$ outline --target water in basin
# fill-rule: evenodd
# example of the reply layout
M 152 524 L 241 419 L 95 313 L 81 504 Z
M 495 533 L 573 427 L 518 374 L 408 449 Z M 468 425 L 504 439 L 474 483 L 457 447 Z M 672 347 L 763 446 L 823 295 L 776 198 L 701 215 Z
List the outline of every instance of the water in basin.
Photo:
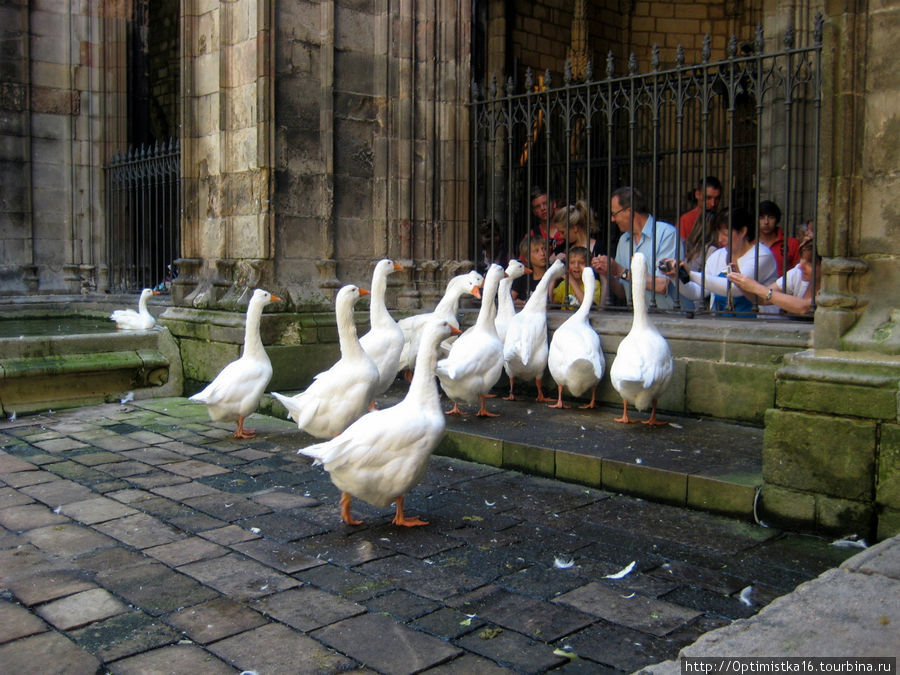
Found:
M 55 336 L 85 334 L 108 333 L 116 331 L 115 323 L 107 318 L 76 316 L 16 318 L 7 315 L 0 323 L 0 338 L 16 338 L 22 336 Z

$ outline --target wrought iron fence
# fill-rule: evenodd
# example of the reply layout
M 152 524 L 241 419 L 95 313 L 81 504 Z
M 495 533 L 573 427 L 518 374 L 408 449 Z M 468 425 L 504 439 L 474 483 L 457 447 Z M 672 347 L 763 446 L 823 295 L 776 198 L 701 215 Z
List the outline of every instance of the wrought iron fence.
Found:
M 595 80 L 590 63 L 583 81 L 574 82 L 569 62 L 559 86 L 548 71 L 536 79 L 529 69 L 521 92 L 510 77 L 502 88 L 494 76 L 486 86 L 472 84 L 473 166 L 471 223 L 499 230 L 501 247 L 515 254 L 518 241 L 532 229 L 531 193 L 539 185 L 559 206 L 583 199 L 597 212 L 608 215 L 610 194 L 621 186 L 634 186 L 643 192 L 656 219 L 676 224 L 693 206 L 687 199 L 705 176 L 717 176 L 723 185 L 722 206 L 746 208 L 759 220 L 759 201 L 772 199 L 781 205 L 786 254 L 789 236 L 802 235 L 807 221 L 815 221 L 822 79 L 821 62 L 823 19 L 817 16 L 811 46 L 796 47 L 793 28 L 787 28 L 781 50 L 766 54 L 762 28 L 757 28 L 755 41 L 741 44 L 732 35 L 724 60 L 711 61 L 710 36 L 706 36 L 699 63 L 686 66 L 684 50 L 678 46 L 674 67 L 662 68 L 657 47 L 653 48 L 650 73 L 638 73 L 637 59 L 632 53 L 625 76 L 616 76 L 612 53 L 607 57 L 605 78 Z M 614 255 L 620 233 L 607 216 L 600 216 L 597 237 L 606 253 Z M 473 233 L 473 260 L 493 255 L 482 251 L 478 228 Z M 679 297 L 674 308 L 680 312 L 691 305 Z M 705 294 L 706 275 L 701 264 L 701 285 Z M 702 301 L 695 310 L 705 311 Z M 812 286 L 816 288 L 814 264 Z
M 167 142 L 138 147 L 114 156 L 106 169 L 107 191 L 107 258 L 109 269 L 109 289 L 122 292 L 135 292 L 147 287 L 165 291 L 176 274 L 174 262 L 180 255 L 180 146 L 177 140 L 171 139 Z

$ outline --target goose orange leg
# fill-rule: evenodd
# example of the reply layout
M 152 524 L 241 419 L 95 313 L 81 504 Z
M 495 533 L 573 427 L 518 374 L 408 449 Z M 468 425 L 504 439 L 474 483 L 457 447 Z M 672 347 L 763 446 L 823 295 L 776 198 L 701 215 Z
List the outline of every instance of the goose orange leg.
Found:
M 649 419 L 642 423 L 653 426 L 661 426 L 668 425 L 668 422 L 662 421 L 656 419 L 656 406 L 657 402 L 655 399 L 653 402 L 651 414 Z
M 514 377 L 509 377 L 510 387 L 508 396 L 504 397 L 503 396 L 503 400 L 513 401 L 517 399 L 514 394 Z
M 635 421 L 628 417 L 627 409 L 628 407 L 627 400 L 623 400 L 623 413 L 622 417 L 614 419 L 614 421 L 622 423 L 631 423 Z
M 234 438 L 245 439 L 249 439 L 254 438 L 256 434 L 255 430 L 243 428 L 244 416 L 239 416 L 237 424 L 237 428 L 233 436 Z
M 549 408 L 564 409 L 568 409 L 570 406 L 564 404 L 562 398 L 563 390 L 563 386 L 558 385 L 558 401 L 554 404 L 548 405 Z
M 492 413 L 487 410 L 486 405 L 486 399 L 489 398 L 485 395 L 481 395 L 481 408 L 477 411 L 476 416 L 481 417 L 498 417 L 500 413 Z
M 351 510 L 352 496 L 346 492 L 342 492 L 339 503 L 341 508 L 341 519 L 346 523 L 350 525 L 360 525 L 364 522 L 362 521 L 354 519 L 351 514 Z
M 596 402 L 596 385 L 592 389 L 592 397 L 589 403 L 586 404 L 578 407 L 581 409 L 592 409 L 597 407 Z
M 428 521 L 424 521 L 416 517 L 405 518 L 403 508 L 403 496 L 398 496 L 395 501 L 396 505 L 396 513 L 392 523 L 396 525 L 408 527 L 428 525 Z
M 536 379 L 537 395 L 535 402 L 545 402 L 552 399 L 547 398 L 544 394 L 542 388 L 542 379 Z
M 454 402 L 453 408 L 445 412 L 445 415 L 453 415 L 466 416 L 466 413 L 460 410 L 458 403 Z

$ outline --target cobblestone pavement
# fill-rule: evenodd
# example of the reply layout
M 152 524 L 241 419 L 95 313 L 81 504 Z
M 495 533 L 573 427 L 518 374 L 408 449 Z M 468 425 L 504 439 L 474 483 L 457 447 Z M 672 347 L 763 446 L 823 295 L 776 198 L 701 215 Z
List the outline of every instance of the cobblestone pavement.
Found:
M 346 527 L 338 518 L 338 493 L 324 472 L 295 451 L 312 440 L 286 421 L 255 415 L 247 423 L 260 433 L 250 442 L 231 439 L 232 426 L 209 422 L 205 409 L 179 398 L 90 407 L 23 418 L 0 425 L 0 660 L 4 672 L 63 673 L 223 673 L 254 669 L 258 674 L 357 672 L 406 673 L 577 673 L 628 672 L 668 659 L 705 632 L 746 616 L 856 552 L 813 537 L 789 534 L 743 522 L 480 465 L 435 456 L 423 482 L 406 498 L 406 512 L 431 521 L 427 527 L 403 529 L 390 524 L 393 511 L 354 502 L 354 514 L 366 524 Z

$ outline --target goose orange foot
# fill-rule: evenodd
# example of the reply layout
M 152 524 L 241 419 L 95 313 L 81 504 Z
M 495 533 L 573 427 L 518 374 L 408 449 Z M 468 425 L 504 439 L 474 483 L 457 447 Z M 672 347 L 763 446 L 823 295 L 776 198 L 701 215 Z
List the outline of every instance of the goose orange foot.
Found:
M 650 418 L 642 423 L 652 426 L 663 426 L 668 425 L 668 422 L 662 421 L 656 419 L 656 402 L 654 400 Z
M 244 417 L 240 416 L 238 419 L 237 428 L 233 436 L 234 438 L 243 439 L 250 439 L 255 438 L 256 434 L 255 430 L 250 429 L 246 429 L 243 427 Z
M 340 499 L 341 515 L 343 522 L 350 525 L 359 525 L 363 524 L 363 521 L 354 519 L 351 514 L 351 509 L 352 497 L 349 493 L 343 492 Z
M 483 395 L 481 397 L 481 407 L 476 414 L 476 416 L 481 417 L 499 417 L 499 413 L 492 413 L 487 410 L 485 402 L 486 402 L 487 396 Z
M 619 418 L 615 418 L 614 421 L 622 423 L 632 423 L 636 421 L 629 418 L 627 411 L 628 406 L 625 400 L 623 407 L 623 415 Z
M 399 497 L 395 500 L 396 506 L 396 513 L 392 523 L 399 526 L 410 527 L 427 525 L 429 521 L 424 521 L 416 517 L 405 517 L 403 509 L 403 497 Z
M 453 408 L 445 412 L 445 415 L 453 415 L 466 416 L 467 414 L 460 410 L 458 403 L 454 403 Z
M 547 406 L 548 408 L 563 409 L 568 409 L 570 406 L 564 404 L 562 399 L 562 395 L 563 387 L 558 387 L 558 400 L 553 404 Z

